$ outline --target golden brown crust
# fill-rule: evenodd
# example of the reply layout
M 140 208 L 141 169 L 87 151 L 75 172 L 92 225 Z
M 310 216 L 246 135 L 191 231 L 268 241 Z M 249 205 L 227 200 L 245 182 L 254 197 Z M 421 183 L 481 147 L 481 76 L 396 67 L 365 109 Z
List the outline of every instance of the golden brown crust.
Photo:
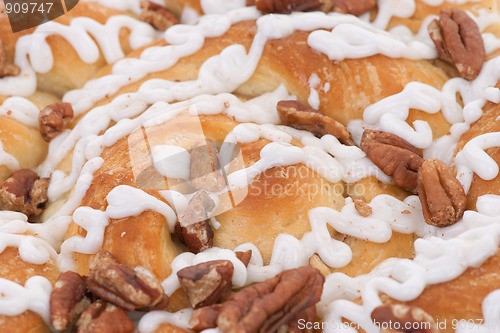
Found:
M 0 141 L 3 147 L 3 150 L 16 158 L 21 168 L 33 168 L 43 161 L 46 155 L 48 148 L 47 143 L 43 141 L 37 128 L 27 126 L 10 117 L 0 116 Z M 0 165 L 0 182 L 2 182 L 10 176 L 15 170 L 11 170 L 5 165 Z M 31 152 L 28 154 L 25 152 Z
M 500 120 L 498 116 L 500 111 L 500 105 L 488 102 L 483 109 L 483 116 L 471 126 L 469 130 L 462 135 L 457 145 L 456 152 L 457 153 L 461 151 L 467 142 L 476 137 L 483 134 L 496 132 L 500 132 Z M 477 198 L 485 194 L 500 194 L 500 174 L 491 180 L 484 180 L 474 173 L 471 185 L 467 195 L 467 204 L 466 209 L 475 210 Z M 495 147 L 484 150 L 496 163 L 500 165 L 500 147 Z
M 106 66 L 106 62 L 102 54 L 96 62 L 92 64 L 88 64 L 82 61 L 71 45 L 62 37 L 58 35 L 52 35 L 46 39 L 51 48 L 53 54 L 54 64 L 53 68 L 47 73 L 37 73 L 38 89 L 51 92 L 60 97 L 69 90 L 82 87 L 84 83 L 94 76 L 102 67 Z M 113 15 L 122 15 L 125 13 L 110 9 L 95 3 L 89 3 L 80 1 L 72 10 L 54 20 L 54 21 L 68 26 L 72 19 L 76 17 L 87 16 L 103 24 Z M 0 16 L 0 39 L 5 47 L 8 59 L 12 60 L 14 57 L 16 41 L 21 37 L 35 32 L 36 27 L 16 33 L 12 33 L 6 12 L 2 10 Z M 125 55 L 132 50 L 129 44 L 128 39 L 129 34 L 128 29 L 123 29 L 120 33 L 120 42 Z M 0 9 L 3 9 L 3 2 L 0 2 Z
M 323 87 L 328 83 L 331 87 L 326 93 L 324 89 L 317 89 L 321 106 L 318 110 L 345 125 L 352 119 L 362 119 L 363 112 L 366 107 L 384 98 L 402 91 L 406 84 L 413 81 L 425 83 L 440 89 L 448 78 L 444 71 L 425 60 L 417 61 L 405 59 L 393 59 L 380 55 L 359 59 L 347 59 L 339 62 L 329 60 L 327 56 L 314 50 L 307 45 L 308 32 L 298 31 L 287 37 L 268 41 L 256 70 L 251 78 L 237 89 L 235 93 L 246 98 L 257 96 L 275 89 L 283 82 L 291 94 L 296 95 L 301 103 L 306 105 L 310 92 L 308 80 L 314 72 L 320 79 L 319 87 Z M 172 67 L 167 70 L 150 74 L 141 80 L 123 87 L 115 94 L 100 101 L 96 105 L 107 104 L 117 96 L 124 93 L 136 91 L 144 81 L 154 78 L 183 81 L 197 79 L 198 70 L 206 59 L 221 52 L 224 48 L 235 43 L 242 44 L 248 51 L 256 30 L 255 21 L 245 21 L 233 25 L 223 36 L 215 38 L 207 38 L 202 49 L 193 55 L 182 58 Z M 435 137 L 440 137 L 448 132 L 450 125 L 440 113 L 433 114 L 411 109 L 407 122 L 411 124 L 418 119 L 428 121 Z M 111 67 L 106 67 L 97 76 L 103 76 L 111 73 Z M 139 49 L 129 54 L 130 57 L 138 57 L 143 50 Z M 161 46 L 166 45 L 162 39 L 150 45 Z
M 0 278 L 8 279 L 20 285 L 24 286 L 25 282 L 30 278 L 37 275 L 46 277 L 53 284 L 59 275 L 59 270 L 55 267 L 55 263 L 51 260 L 47 263 L 42 265 L 36 265 L 23 261 L 20 256 L 17 248 L 7 247 L 0 255 Z M 31 311 L 27 311 L 17 316 L 8 316 L 0 315 L 0 332 L 13 332 L 17 333 L 32 332 L 50 332 L 50 330 L 39 315 Z
M 478 325 L 483 317 L 482 308 L 482 302 L 486 296 L 497 289 L 500 282 L 500 274 L 498 274 L 498 268 L 500 264 L 500 249 L 496 254 L 491 257 L 479 267 L 472 267 L 468 269 L 461 275 L 457 278 L 451 281 L 427 286 L 421 295 L 415 300 L 403 303 L 419 307 L 432 316 L 437 321 L 442 323 L 447 322 L 446 328 L 443 325 L 442 333 L 454 333 L 453 324 L 462 319 L 467 320 L 472 320 Z M 385 304 L 394 301 L 386 297 L 383 300 Z

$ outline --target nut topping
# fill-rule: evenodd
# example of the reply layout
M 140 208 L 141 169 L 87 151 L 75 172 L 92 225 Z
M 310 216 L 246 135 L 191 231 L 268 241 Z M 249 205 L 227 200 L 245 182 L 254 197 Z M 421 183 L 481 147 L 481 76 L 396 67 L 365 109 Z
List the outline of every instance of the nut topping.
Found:
M 202 307 L 194 310 L 189 322 L 188 327 L 189 329 L 197 331 L 201 331 L 205 329 L 218 327 L 216 321 L 220 310 L 223 306 L 220 304 L 214 304 L 214 305 Z
M 319 255 L 315 253 L 309 259 L 309 265 L 314 268 L 318 269 L 323 276 L 328 276 L 331 272 L 330 268 L 325 264 L 319 256 Z
M 86 283 L 85 279 L 75 272 L 69 271 L 61 273 L 51 293 L 50 300 L 50 320 L 53 327 L 57 330 L 62 331 L 67 329 L 70 325 L 86 308 L 90 306 L 90 299 L 86 295 Z
M 151 1 L 143 0 L 140 2 L 140 6 L 143 10 L 140 16 L 141 20 L 149 24 L 155 28 L 161 31 L 165 31 L 170 27 L 174 25 L 179 23 L 178 19 L 165 7 L 155 3 Z
M 188 206 L 178 217 L 179 221 L 176 225 L 175 230 L 181 242 L 185 243 L 191 252 L 198 253 L 212 247 L 214 235 L 208 220 L 208 212 L 213 210 L 215 208 L 215 204 L 208 194 L 208 193 L 202 190 L 197 192 L 191 199 L 188 204 Z
M 250 262 L 252 255 L 252 250 L 248 250 L 244 252 L 239 251 L 235 252 L 236 257 L 241 261 L 242 261 L 246 268 Z
M 300 130 L 306 130 L 318 137 L 328 134 L 335 136 L 341 143 L 348 145 L 354 145 L 354 143 L 349 132 L 345 126 L 335 120 L 312 108 L 309 108 L 297 101 L 290 100 L 288 101 L 280 101 L 277 106 L 277 110 L 280 118 L 283 124 L 287 125 Z
M 129 318 L 126 312 L 112 304 L 108 303 L 103 300 L 98 300 L 91 304 L 81 315 L 76 324 L 74 332 L 79 333 L 102 333 L 106 332 L 121 333 L 129 333 L 134 330 L 134 326 L 132 322 Z
M 232 278 L 234 269 L 232 263 L 227 260 L 215 260 L 184 268 L 177 273 L 181 285 L 185 291 L 189 299 L 191 304 L 194 309 L 214 304 L 229 297 L 232 286 Z
M 89 291 L 105 300 L 117 305 L 129 311 L 140 309 L 153 308 L 165 300 L 165 293 L 158 279 L 138 273 L 126 266 L 118 263 L 115 257 L 110 253 L 106 251 L 100 251 L 96 256 L 90 267 L 88 282 L 88 287 Z
M 365 130 L 362 137 L 360 146 L 370 160 L 382 170 L 386 174 L 393 177 L 396 184 L 404 189 L 412 192 L 416 192 L 418 171 L 423 162 L 422 153 L 408 142 L 393 134 L 374 130 Z
M 360 215 L 364 217 L 367 217 L 371 215 L 373 211 L 371 207 L 361 199 L 356 199 L 354 202 L 354 204 L 355 208 Z
M 440 13 L 440 18 L 431 22 L 428 27 L 429 34 L 437 49 L 439 58 L 455 66 L 462 77 L 468 80 L 471 80 L 477 77 L 481 70 L 484 62 L 486 53 L 481 33 L 476 23 L 469 17 L 465 11 L 456 8 L 450 9 L 442 9 Z
M 33 215 L 40 215 L 45 207 L 46 202 L 48 201 L 47 192 L 49 184 L 49 180 L 46 177 L 41 179 L 34 171 L 27 169 L 23 169 L 14 173 L 5 181 L 0 189 L 0 199 L 5 210 L 9 210 L 22 212 L 28 216 Z
M 421 309 L 417 307 L 400 304 L 385 304 L 387 305 L 382 305 L 374 309 L 371 314 L 371 318 L 377 326 L 381 327 L 381 333 L 439 333 L 440 331 L 433 317 L 431 316 Z M 408 326 L 412 328 L 404 330 L 398 330 L 394 328 L 400 327 L 402 328 Z M 384 328 L 385 324 L 390 324 L 389 328 Z M 409 326 L 408 323 L 412 323 Z
M 425 221 L 429 224 L 434 226 L 441 227 L 449 226 L 457 222 L 463 215 L 466 205 L 466 198 L 464 190 L 460 183 L 454 175 L 452 170 L 446 164 L 439 160 L 435 159 L 426 159 L 422 165 L 418 174 L 418 194 L 422 205 L 422 209 Z
M 367 12 L 376 7 L 376 0 L 333 0 L 334 4 L 334 10 L 338 12 L 346 14 L 350 14 L 358 16 Z
M 61 133 L 64 129 L 68 127 L 71 122 L 73 118 L 74 113 L 71 104 L 62 102 L 58 102 L 47 106 L 40 111 L 39 118 L 39 124 L 40 132 L 42 137 L 45 141 L 49 142 Z
M 254 3 L 248 2 L 246 4 L 255 4 L 258 10 L 265 14 L 270 13 L 275 13 L 288 14 L 292 12 L 299 11 L 305 12 L 308 11 L 319 11 L 317 10 L 329 11 L 332 6 L 332 0 L 255 0 Z
M 205 190 L 211 192 L 217 192 L 222 190 L 226 185 L 226 181 L 217 156 L 217 151 L 214 143 L 209 139 L 203 139 L 193 145 L 190 150 L 190 158 L 191 162 L 190 167 L 190 175 L 191 183 L 195 188 Z
M 7 56 L 5 50 L 1 41 L 0 42 L 0 78 L 2 78 L 6 76 L 16 76 L 20 74 L 20 68 L 16 65 L 7 60 Z
M 303 311 L 312 307 L 320 300 L 324 282 L 324 278 L 318 270 L 310 267 L 298 267 L 300 268 L 285 271 L 272 278 L 245 288 L 235 294 L 223 304 L 217 319 L 218 328 L 223 332 L 275 332 L 283 325 L 294 326 L 291 322 L 301 316 Z

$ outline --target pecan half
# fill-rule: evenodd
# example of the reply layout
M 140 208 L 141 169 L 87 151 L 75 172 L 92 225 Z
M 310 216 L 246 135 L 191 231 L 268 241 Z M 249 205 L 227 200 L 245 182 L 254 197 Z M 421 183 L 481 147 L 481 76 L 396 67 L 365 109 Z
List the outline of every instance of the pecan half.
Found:
M 328 276 L 331 272 L 330 268 L 325 264 L 319 256 L 319 255 L 315 253 L 315 254 L 310 257 L 309 260 L 309 265 L 314 268 L 318 269 L 323 276 Z
M 189 250 L 194 253 L 198 253 L 212 247 L 214 235 L 208 219 L 208 211 L 213 211 L 215 204 L 206 191 L 200 190 L 191 199 L 188 204 L 188 206 L 178 217 L 179 221 L 176 225 L 175 229 L 176 233 L 181 241 L 186 244 Z
M 355 201 L 354 199 L 354 204 L 355 208 L 360 215 L 364 217 L 367 217 L 371 215 L 373 211 L 372 209 L 367 203 L 360 199 L 356 199 Z
M 465 11 L 457 8 L 441 9 L 439 20 L 435 20 L 430 23 L 428 27 L 429 34 L 437 49 L 439 57 L 443 60 L 454 65 L 462 77 L 468 80 L 476 79 L 482 68 L 486 55 L 484 44 L 480 30 L 476 23 L 469 17 Z
M 93 303 L 82 313 L 77 322 L 74 331 L 77 333 L 103 333 L 107 332 L 120 333 L 129 333 L 134 330 L 134 326 L 132 322 L 125 311 L 103 300 L 98 300 Z
M 284 271 L 275 277 L 248 287 L 238 292 L 223 304 L 217 319 L 217 325 L 222 332 L 275 332 L 283 325 L 293 326 L 292 322 L 305 310 L 314 306 L 320 299 L 325 279 L 318 270 L 310 267 L 298 267 L 300 268 Z
M 58 102 L 47 106 L 40 111 L 39 116 L 39 124 L 40 132 L 42 137 L 45 141 L 49 142 L 61 133 L 64 129 L 68 127 L 70 123 L 73 118 L 74 114 L 71 104 L 62 102 Z
M 16 76 L 20 74 L 20 68 L 16 65 L 9 61 L 8 61 L 6 53 L 2 43 L 2 41 L 0 41 L 0 78 L 2 78 L 6 76 Z
M 381 328 L 381 333 L 439 333 L 440 331 L 433 317 L 431 316 L 421 309 L 417 307 L 400 304 L 385 304 L 374 309 L 371 314 L 371 318 L 376 325 Z M 408 329 L 402 329 L 406 327 L 411 327 Z
M 115 257 L 110 253 L 106 251 L 100 251 L 96 256 L 90 267 L 88 282 L 88 287 L 89 291 L 105 300 L 117 305 L 129 311 L 137 309 L 155 308 L 159 304 L 165 301 L 166 296 L 159 280 L 155 278 L 138 273 L 126 266 L 118 263 Z
M 321 10 L 327 12 L 332 8 L 332 0 L 254 0 L 256 1 L 247 2 L 248 5 L 253 5 L 254 3 L 258 10 L 265 14 L 270 13 L 275 13 L 288 14 L 292 12 L 300 11 L 304 12 L 309 11 L 316 11 Z
M 209 139 L 203 139 L 192 146 L 190 150 L 190 158 L 191 162 L 190 167 L 190 174 L 191 184 L 196 188 L 205 190 L 211 192 L 217 192 L 223 190 L 226 186 L 226 180 L 223 172 L 220 166 L 215 145 L 215 143 Z
M 40 215 L 45 207 L 48 200 L 47 192 L 49 184 L 48 178 L 40 178 L 34 171 L 27 169 L 22 169 L 11 175 L 11 177 L 5 180 L 0 190 L 0 199 L 5 210 L 9 210 L 22 212 L 28 216 L 33 215 Z
M 346 14 L 350 14 L 358 16 L 367 12 L 376 7 L 376 0 L 333 0 L 334 6 L 334 10 L 338 12 Z
M 441 227 L 449 226 L 457 222 L 463 215 L 466 205 L 466 197 L 463 187 L 454 175 L 453 171 L 444 163 L 437 159 L 426 159 L 422 165 L 418 174 L 418 193 L 422 206 L 422 210 L 426 223 L 434 226 Z
M 232 279 L 234 268 L 231 262 L 227 260 L 215 260 L 184 268 L 177 273 L 180 283 L 187 295 L 193 308 L 196 309 L 205 306 L 211 305 L 223 300 L 227 299 L 230 294 L 232 286 Z
M 86 296 L 86 283 L 85 278 L 74 272 L 70 271 L 62 272 L 56 282 L 50 296 L 50 320 L 53 327 L 57 330 L 62 331 L 67 329 L 71 324 L 91 303 L 90 298 Z
M 213 328 L 217 327 L 217 318 L 222 307 L 222 304 L 214 304 L 214 305 L 202 307 L 194 310 L 192 315 L 188 324 L 188 328 L 192 330 L 199 331 L 206 329 Z
M 348 145 L 354 145 L 354 143 L 349 132 L 345 126 L 335 120 L 312 108 L 307 107 L 299 102 L 297 101 L 290 100 L 286 101 L 280 101 L 277 105 L 277 110 L 282 123 L 300 130 L 306 130 L 318 137 L 328 134 L 335 136 L 342 143 Z
M 244 252 L 239 251 L 235 252 L 235 254 L 240 261 L 242 261 L 246 268 L 250 262 L 252 255 L 252 250 L 248 250 Z
M 140 17 L 141 20 L 149 24 L 155 28 L 161 31 L 165 31 L 170 27 L 179 23 L 178 19 L 165 7 L 155 3 L 151 1 L 143 0 L 140 2 L 140 6 L 143 10 Z
M 386 174 L 393 177 L 396 184 L 402 188 L 412 192 L 416 191 L 418 171 L 423 162 L 423 155 L 419 150 L 403 139 L 393 134 L 374 130 L 365 130 L 362 136 L 360 146 L 370 160 L 382 170 Z

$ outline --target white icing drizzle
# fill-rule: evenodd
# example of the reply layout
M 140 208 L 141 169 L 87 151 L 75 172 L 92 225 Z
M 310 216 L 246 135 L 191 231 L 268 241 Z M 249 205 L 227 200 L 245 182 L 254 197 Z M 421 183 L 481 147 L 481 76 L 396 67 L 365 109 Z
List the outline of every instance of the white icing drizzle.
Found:
M 154 40 L 154 30 L 150 25 L 127 16 L 113 16 L 103 25 L 90 18 L 84 17 L 73 18 L 68 26 L 52 21 L 39 26 L 34 33 L 19 38 L 16 44 L 15 62 L 21 69 L 21 75 L 14 77 L 5 77 L 0 80 L 0 95 L 15 95 L 28 96 L 34 93 L 36 89 L 36 72 L 41 73 L 49 72 L 53 66 L 53 54 L 50 46 L 45 39 L 52 35 L 59 35 L 70 43 L 84 63 L 93 63 L 97 61 L 101 52 L 107 62 L 111 63 L 125 56 L 120 45 L 119 33 L 122 28 L 127 28 L 131 31 L 130 42 L 132 48 L 136 49 Z
M 335 60 L 340 61 L 348 58 L 355 59 L 367 57 L 377 54 L 381 54 L 393 58 L 399 58 L 404 57 L 410 59 L 430 59 L 435 58 L 437 54 L 434 45 L 428 36 L 428 34 L 424 34 L 422 28 L 421 32 L 412 38 L 402 38 L 396 35 L 374 27 L 364 22 L 357 18 L 336 14 L 328 14 L 332 19 L 329 26 L 334 26 L 333 31 L 317 30 L 312 32 L 308 38 L 308 45 L 314 49 L 328 56 L 329 60 Z
M 190 155 L 188 151 L 178 146 L 166 145 L 153 146 L 151 151 L 153 163 L 157 171 L 162 175 L 166 177 L 188 180 L 190 179 Z
M 12 155 L 8 153 L 4 150 L 2 142 L 0 140 L 0 166 L 4 165 L 11 170 L 16 170 L 20 169 L 20 165 L 17 159 Z
M 492 133 L 487 133 L 476 137 L 467 142 L 461 151 L 456 156 L 455 161 L 457 168 L 457 178 L 462 184 L 467 193 L 472 182 L 473 173 L 476 173 L 481 179 L 488 180 L 494 179 L 498 175 L 499 169 L 498 165 L 484 150 L 488 148 L 500 146 L 500 132 L 496 132 Z
M 310 91 L 310 95 L 308 99 L 308 102 L 311 107 L 315 109 L 318 109 L 320 105 L 319 95 L 317 90 L 315 89 L 321 82 L 317 74 L 313 73 L 309 78 L 308 83 L 309 83 Z
M 24 98 L 20 97 L 11 97 L 6 99 L 0 107 L 0 116 L 5 116 L 10 117 L 22 123 L 32 127 L 38 128 L 38 124 L 39 110 L 32 102 Z
M 330 328 L 327 332 L 356 332 L 342 329 L 341 317 L 358 323 L 368 332 L 379 332 L 370 319 L 370 312 L 381 303 L 378 296 L 379 292 L 387 293 L 390 297 L 403 301 L 411 300 L 419 296 L 426 284 L 434 284 L 452 280 L 461 274 L 469 267 L 477 267 L 497 251 L 500 240 L 500 228 L 498 210 L 492 212 L 491 208 L 500 205 L 500 196 L 489 195 L 478 198 L 478 212 L 466 211 L 459 227 L 461 231 L 457 232 L 456 228 L 451 228 L 440 229 L 434 237 L 428 237 L 417 239 L 415 243 L 416 256 L 413 261 L 392 258 L 385 261 L 377 268 L 367 275 L 352 278 L 340 273 L 335 273 L 328 276 L 325 285 L 325 289 L 319 309 L 325 316 L 325 320 Z M 363 297 L 363 305 L 357 305 L 341 298 L 353 299 L 359 296 Z M 494 310 L 488 307 L 483 309 L 484 313 Z M 337 290 L 345 291 L 340 295 Z
M 27 280 L 24 287 L 16 283 L 6 279 L 0 278 L 0 313 L 10 316 L 19 315 L 28 310 L 30 310 L 40 315 L 47 324 L 50 324 L 49 316 L 50 318 L 49 306 L 50 294 L 52 290 L 52 285 L 46 278 L 39 276 L 34 276 Z

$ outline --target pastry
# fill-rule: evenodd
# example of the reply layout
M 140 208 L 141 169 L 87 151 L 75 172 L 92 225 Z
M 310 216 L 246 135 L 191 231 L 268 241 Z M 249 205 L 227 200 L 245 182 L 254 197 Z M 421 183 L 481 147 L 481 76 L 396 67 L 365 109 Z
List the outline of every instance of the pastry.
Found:
M 6 154 L 0 156 L 0 192 L 5 211 L 0 211 L 0 266 L 0 293 L 15 285 L 16 292 L 8 293 L 8 300 L 24 304 L 12 310 L 0 302 L 5 330 L 65 330 L 74 324 L 77 331 L 104 329 L 131 332 L 133 319 L 139 332 L 180 332 L 218 327 L 222 331 L 309 331 L 321 324 L 324 332 L 349 323 L 366 332 L 375 332 L 394 315 L 399 322 L 424 322 L 449 333 L 460 320 L 483 319 L 489 326 L 495 281 L 486 282 L 495 264 L 499 231 L 495 224 L 496 182 L 483 177 L 494 173 L 496 162 L 483 156 L 488 170 L 472 160 L 479 144 L 473 138 L 495 133 L 495 111 L 498 100 L 496 64 L 498 3 L 486 0 L 474 5 L 412 1 L 398 7 L 391 1 L 351 3 L 347 1 L 255 1 L 256 7 L 241 1 L 165 1 L 165 6 L 137 1 L 82 3 L 56 21 L 18 34 L 1 34 L 8 65 L 18 66 L 20 71 L 0 79 L 0 93 L 5 96 L 0 114 L 0 138 Z M 175 24 L 160 33 L 158 21 L 176 16 L 183 24 Z M 24 59 L 23 54 L 37 42 L 44 52 Z M 16 112 L 29 104 L 31 120 L 23 122 Z M 446 28 L 449 19 L 472 33 Z M 447 297 L 453 297 L 455 306 L 445 309 Z M 48 37 L 41 33 L 49 26 L 56 31 Z M 9 29 L 5 14 L 0 29 Z M 463 292 L 470 284 L 476 289 L 470 294 Z M 286 14 L 265 14 L 286 9 Z M 64 36 L 65 29 L 79 35 Z M 38 154 L 24 154 L 35 147 Z M 450 326 L 438 327 L 445 319 Z

